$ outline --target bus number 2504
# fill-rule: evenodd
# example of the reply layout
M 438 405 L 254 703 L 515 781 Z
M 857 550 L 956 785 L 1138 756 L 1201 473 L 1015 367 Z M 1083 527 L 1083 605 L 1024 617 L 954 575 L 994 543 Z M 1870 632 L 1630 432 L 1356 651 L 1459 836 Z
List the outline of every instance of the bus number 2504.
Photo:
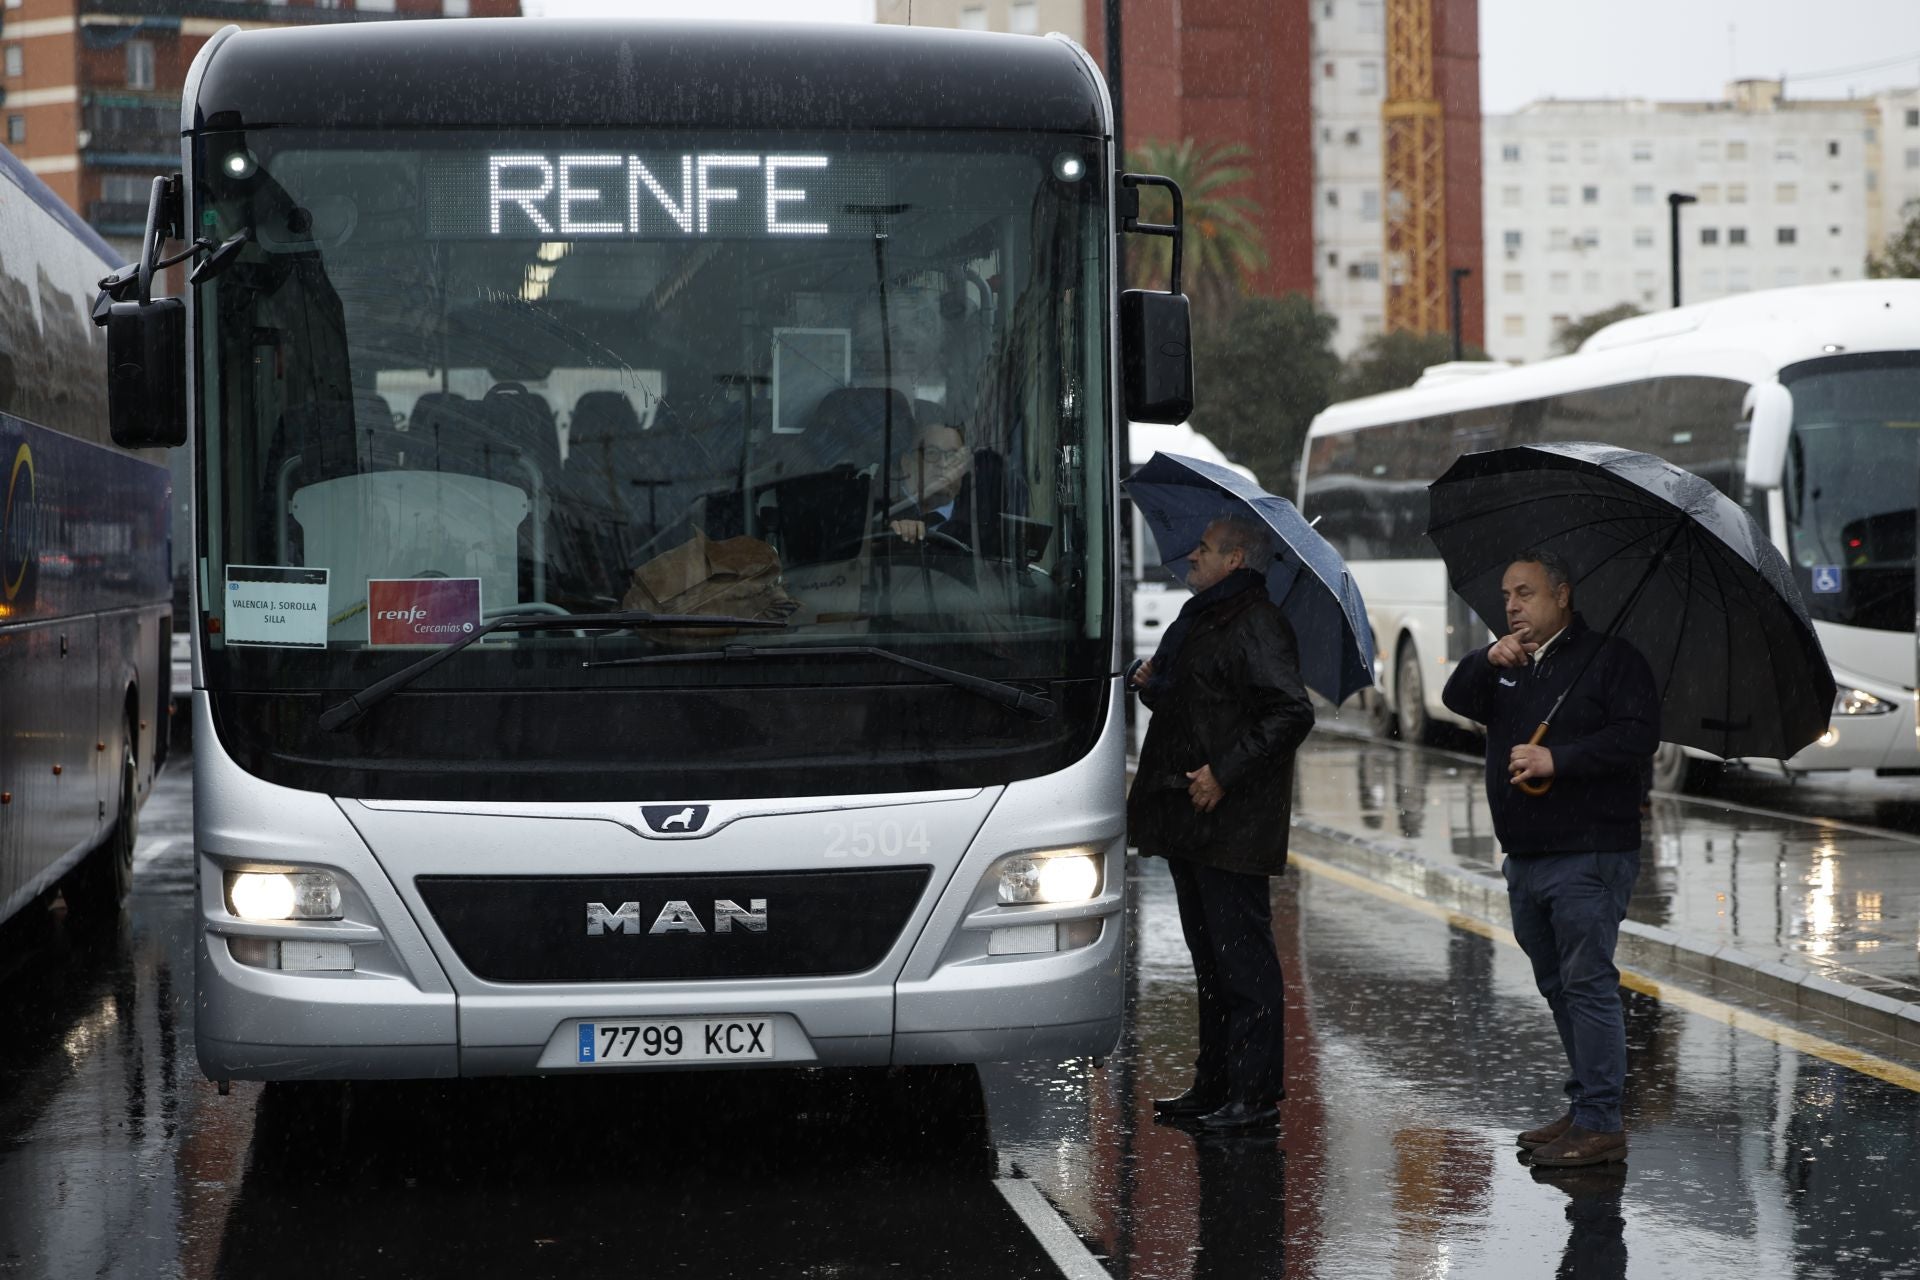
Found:
M 895 857 L 910 852 L 925 856 L 930 848 L 923 822 L 916 822 L 909 825 L 889 820 L 875 821 L 831 822 L 826 825 L 827 845 L 823 856 L 829 858 L 848 858 Z

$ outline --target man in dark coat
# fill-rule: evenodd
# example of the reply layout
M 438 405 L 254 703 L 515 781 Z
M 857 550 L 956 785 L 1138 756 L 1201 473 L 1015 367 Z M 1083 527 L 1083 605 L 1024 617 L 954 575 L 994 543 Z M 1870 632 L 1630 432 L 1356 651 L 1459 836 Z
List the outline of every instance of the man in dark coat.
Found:
M 1285 870 L 1295 751 L 1313 725 L 1291 626 L 1266 591 L 1265 573 L 1273 555 L 1272 534 L 1257 521 L 1232 516 L 1212 523 L 1190 555 L 1187 585 L 1194 592 L 1153 657 L 1129 678 L 1152 713 L 1129 799 L 1129 832 L 1142 855 L 1167 857 L 1198 985 L 1200 1050 L 1191 1087 L 1179 1097 L 1154 1101 L 1156 1113 L 1228 1131 L 1276 1122 L 1284 1087 L 1283 975 L 1272 935 L 1268 878 Z
M 1508 566 L 1502 580 L 1508 635 L 1461 660 L 1442 694 L 1448 708 L 1486 726 L 1486 789 L 1495 831 L 1506 854 L 1503 864 L 1515 936 L 1532 964 L 1538 988 L 1549 1004 L 1569 1063 L 1567 1114 L 1517 1137 L 1539 1166 L 1563 1167 L 1623 1161 L 1627 1151 L 1621 1104 L 1628 1062 L 1614 946 L 1638 870 L 1645 771 L 1659 742 L 1659 696 L 1647 661 L 1627 640 L 1593 632 L 1573 609 L 1568 566 L 1553 552 L 1525 551 Z M 1529 740 L 1551 713 L 1551 727 L 1540 745 Z M 1521 784 L 1551 783 L 1544 794 L 1530 794 Z

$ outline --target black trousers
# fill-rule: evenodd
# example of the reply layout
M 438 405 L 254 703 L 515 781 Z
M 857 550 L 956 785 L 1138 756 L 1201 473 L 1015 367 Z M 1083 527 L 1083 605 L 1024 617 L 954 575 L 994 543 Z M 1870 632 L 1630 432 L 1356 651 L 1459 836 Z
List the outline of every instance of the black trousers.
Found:
M 1199 1010 L 1199 1052 L 1195 1066 L 1195 1086 L 1243 1102 L 1263 1104 L 1284 1096 L 1284 977 L 1272 934 L 1269 877 L 1222 870 L 1169 857 L 1184 934 L 1196 973 Z

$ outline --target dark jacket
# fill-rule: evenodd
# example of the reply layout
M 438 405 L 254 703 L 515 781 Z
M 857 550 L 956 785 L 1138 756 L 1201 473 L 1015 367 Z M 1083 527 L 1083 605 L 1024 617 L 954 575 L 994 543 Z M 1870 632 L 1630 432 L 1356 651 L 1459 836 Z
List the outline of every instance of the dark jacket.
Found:
M 1262 584 L 1213 605 L 1195 617 L 1172 667 L 1141 698 L 1153 711 L 1129 796 L 1130 835 L 1142 854 L 1182 858 L 1237 873 L 1275 875 L 1285 869 L 1291 806 L 1294 752 L 1313 726 L 1314 715 L 1301 680 L 1295 636 L 1282 611 L 1270 601 Z M 1203 815 L 1191 805 L 1186 774 L 1208 764 L 1226 794 L 1212 813 Z
M 1578 613 L 1542 661 L 1507 670 L 1493 666 L 1482 649 L 1463 657 L 1444 689 L 1443 702 L 1451 711 L 1486 725 L 1486 790 L 1496 834 L 1508 854 L 1637 850 L 1641 837 L 1641 811 L 1650 760 L 1659 743 L 1659 698 L 1646 658 L 1628 641 L 1592 632 Z M 1562 692 L 1573 686 L 1541 745 L 1552 753 L 1555 773 L 1551 789 L 1544 796 L 1531 797 L 1509 782 L 1511 748 L 1527 742 Z

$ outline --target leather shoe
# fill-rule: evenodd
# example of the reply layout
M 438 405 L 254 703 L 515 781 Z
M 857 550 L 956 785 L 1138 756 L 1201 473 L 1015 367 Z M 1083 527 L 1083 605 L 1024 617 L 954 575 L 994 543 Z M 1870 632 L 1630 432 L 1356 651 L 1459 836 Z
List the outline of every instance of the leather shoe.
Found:
M 1625 1131 L 1607 1133 L 1589 1130 L 1577 1124 L 1571 1124 L 1561 1136 L 1532 1151 L 1532 1162 L 1537 1166 L 1548 1168 L 1567 1168 L 1624 1161 L 1629 1152 Z
M 1203 1089 L 1196 1085 L 1178 1096 L 1153 1100 L 1153 1110 L 1157 1115 L 1175 1118 L 1192 1118 L 1202 1116 L 1219 1108 L 1226 1099 L 1224 1092 Z
M 1205 1129 L 1212 1131 L 1239 1131 L 1275 1125 L 1279 1119 L 1278 1102 L 1253 1103 L 1235 1100 L 1199 1117 L 1198 1123 Z
M 1521 1147 L 1531 1150 L 1547 1145 L 1562 1136 L 1573 1124 L 1572 1113 L 1568 1112 L 1559 1119 L 1517 1135 L 1517 1144 Z

